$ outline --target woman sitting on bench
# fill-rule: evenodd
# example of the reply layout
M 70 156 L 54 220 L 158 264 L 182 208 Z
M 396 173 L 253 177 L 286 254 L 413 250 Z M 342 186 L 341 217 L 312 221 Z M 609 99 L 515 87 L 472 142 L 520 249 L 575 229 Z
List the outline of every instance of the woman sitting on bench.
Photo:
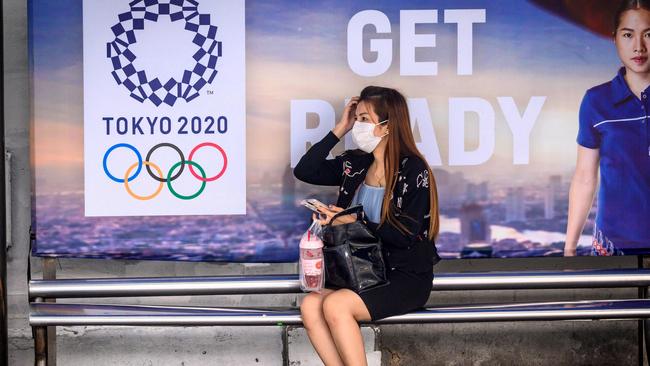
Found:
M 368 290 L 359 294 L 347 289 L 325 289 L 320 293 L 311 293 L 304 298 L 301 305 L 302 320 L 311 342 L 325 365 L 366 365 L 366 360 L 362 336 L 358 325 L 359 321 L 376 320 L 409 312 L 422 307 L 427 301 L 432 287 L 433 265 L 439 261 L 434 241 L 439 229 L 439 220 L 436 184 L 429 165 L 417 149 L 412 132 L 406 100 L 398 91 L 388 88 L 369 86 L 347 104 L 341 119 L 332 130 L 303 156 L 293 172 L 297 178 L 310 184 L 340 186 L 337 204 L 321 209 L 321 224 L 328 224 L 334 215 L 352 204 L 363 204 L 369 227 L 383 242 L 388 270 L 389 284 Z M 360 150 L 347 151 L 334 159 L 327 160 L 330 151 L 349 130 Z M 350 215 L 337 218 L 333 225 L 351 222 L 356 219 Z

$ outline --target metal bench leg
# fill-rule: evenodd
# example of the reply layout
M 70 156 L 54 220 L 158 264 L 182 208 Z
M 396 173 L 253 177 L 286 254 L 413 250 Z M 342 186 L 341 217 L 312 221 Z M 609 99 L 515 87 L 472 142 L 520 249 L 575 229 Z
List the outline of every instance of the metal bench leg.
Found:
M 46 330 L 47 352 L 47 366 L 56 366 L 56 326 L 48 326 Z M 57 259 L 53 258 L 43 258 L 43 280 L 56 280 L 57 274 L 56 275 L 57 265 Z M 48 298 L 44 301 L 53 303 L 56 302 L 56 298 Z
M 640 319 L 639 322 L 639 365 L 648 365 L 648 353 L 650 350 L 650 319 Z M 650 268 L 650 256 L 639 256 L 639 269 Z M 639 287 L 639 298 L 644 299 L 648 299 L 648 287 Z
M 643 321 L 642 319 L 643 325 L 643 334 L 644 346 L 642 351 L 646 351 L 644 352 L 643 353 L 643 358 L 642 358 L 640 363 L 643 365 L 648 365 L 648 350 L 650 350 L 650 320 L 646 319 L 644 319 Z
M 34 366 L 47 366 L 47 327 L 33 327 L 34 345 L 34 349 L 35 361 Z
M 56 326 L 49 326 L 46 331 L 47 333 L 47 352 L 48 360 L 47 365 L 50 366 L 57 366 L 56 338 Z
M 32 333 L 34 341 L 34 366 L 48 366 L 48 336 L 47 327 L 37 326 L 32 328 Z M 36 298 L 34 302 L 41 302 L 44 300 L 41 298 Z
M 284 326 L 283 324 L 282 329 L 282 365 L 285 366 L 289 366 L 289 345 L 288 334 L 289 330 L 295 328 L 291 326 Z
M 33 327 L 34 346 L 35 358 L 35 366 L 56 366 L 56 326 L 49 326 L 47 327 Z M 50 258 L 45 258 L 43 261 L 43 279 L 52 280 L 56 279 L 56 263 L 54 259 Z M 45 299 L 44 302 L 56 302 L 56 299 Z M 42 302 L 43 298 L 36 298 L 35 302 Z

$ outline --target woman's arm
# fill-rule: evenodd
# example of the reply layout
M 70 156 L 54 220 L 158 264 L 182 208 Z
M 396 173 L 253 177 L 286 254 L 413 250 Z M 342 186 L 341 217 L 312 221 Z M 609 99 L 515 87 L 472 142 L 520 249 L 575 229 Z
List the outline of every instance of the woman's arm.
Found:
M 564 251 L 564 256 L 575 256 L 578 239 L 583 230 L 584 224 L 592 205 L 598 179 L 599 149 L 594 149 L 588 148 L 578 145 L 578 154 L 576 168 L 570 187 L 569 199 L 568 220 L 566 234 L 566 241 Z
M 294 176 L 298 179 L 307 183 L 321 185 L 339 185 L 341 180 L 343 170 L 342 159 L 338 158 L 328 160 L 327 158 L 331 150 L 352 127 L 354 123 L 354 118 L 356 106 L 358 102 L 358 97 L 353 97 L 346 106 L 340 121 L 335 125 L 334 129 L 330 132 L 320 141 L 311 147 L 300 160 L 294 169 Z
M 327 159 L 328 156 L 333 147 L 339 142 L 339 138 L 330 131 L 322 140 L 315 144 L 305 153 L 294 169 L 294 176 L 298 179 L 307 183 L 321 185 L 339 185 L 341 180 L 343 170 L 341 158 Z

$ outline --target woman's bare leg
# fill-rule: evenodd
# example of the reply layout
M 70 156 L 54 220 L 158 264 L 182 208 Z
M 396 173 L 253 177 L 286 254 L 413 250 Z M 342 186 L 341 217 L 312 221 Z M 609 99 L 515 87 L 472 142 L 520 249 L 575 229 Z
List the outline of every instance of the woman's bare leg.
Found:
M 327 323 L 324 317 L 323 310 L 323 303 L 326 297 L 335 292 L 327 289 L 323 289 L 321 294 L 317 293 L 311 293 L 304 297 L 300 306 L 303 324 L 307 332 L 310 341 L 324 364 L 328 366 L 335 366 L 344 365 L 342 360 L 338 352 Z
M 335 291 L 335 292 L 327 296 L 323 303 L 323 309 L 324 315 L 339 354 L 342 359 L 344 364 L 348 366 L 367 365 L 367 362 L 362 335 L 358 323 L 360 321 L 369 321 L 371 317 L 366 306 L 358 295 L 352 291 L 345 289 Z

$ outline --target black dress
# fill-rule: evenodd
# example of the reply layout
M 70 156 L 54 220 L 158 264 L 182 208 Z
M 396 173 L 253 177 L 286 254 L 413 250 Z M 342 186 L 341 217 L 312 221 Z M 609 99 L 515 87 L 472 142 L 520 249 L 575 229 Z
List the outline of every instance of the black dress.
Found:
M 381 225 L 368 222 L 368 227 L 383 241 L 388 271 L 389 284 L 359 293 L 373 320 L 406 313 L 422 307 L 426 302 L 431 291 L 433 275 L 433 265 L 440 260 L 433 241 L 428 240 L 429 214 L 429 176 L 426 162 L 416 156 L 402 156 L 400 163 L 397 180 L 391 202 L 397 220 L 413 234 L 404 233 L 387 222 Z M 311 147 L 295 167 L 294 174 L 299 180 L 313 184 L 322 185 L 339 186 L 339 195 L 336 206 L 348 208 L 359 185 L 364 181 L 368 169 L 374 159 L 373 155 L 358 150 L 345 152 L 334 159 L 327 159 L 329 152 L 340 140 L 331 132 L 319 142 Z

